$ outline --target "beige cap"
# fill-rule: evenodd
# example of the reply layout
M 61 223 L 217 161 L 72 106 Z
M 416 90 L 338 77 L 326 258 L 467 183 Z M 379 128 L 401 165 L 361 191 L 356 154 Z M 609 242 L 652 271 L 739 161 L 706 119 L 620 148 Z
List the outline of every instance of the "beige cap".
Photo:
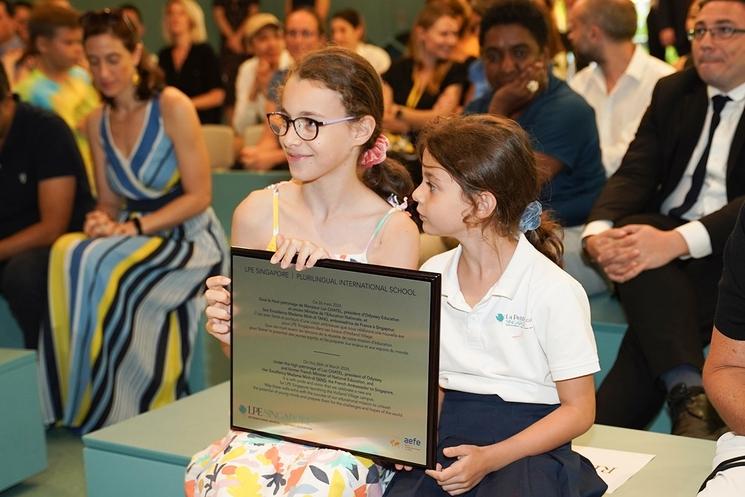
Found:
M 249 40 L 264 27 L 271 26 L 281 28 L 281 24 L 277 17 L 269 13 L 258 13 L 249 17 L 245 23 L 243 29 L 243 34 L 246 40 Z

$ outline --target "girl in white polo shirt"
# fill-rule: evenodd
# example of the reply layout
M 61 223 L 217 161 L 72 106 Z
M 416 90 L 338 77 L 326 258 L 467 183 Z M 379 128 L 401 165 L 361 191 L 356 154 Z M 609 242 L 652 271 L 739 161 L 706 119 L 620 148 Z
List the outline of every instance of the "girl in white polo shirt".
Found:
M 414 192 L 425 233 L 453 237 L 461 243 L 457 248 L 429 259 L 421 269 L 442 273 L 439 440 L 437 470 L 398 472 L 385 496 L 440 496 L 444 495 L 546 497 L 601 496 L 607 488 L 589 461 L 571 450 L 570 441 L 592 427 L 595 411 L 594 373 L 599 370 L 588 301 L 582 287 L 559 267 L 563 248 L 555 226 L 536 200 L 540 187 L 535 160 L 526 135 L 515 122 L 486 114 L 448 120 L 428 129 L 420 138 L 419 149 L 424 181 Z

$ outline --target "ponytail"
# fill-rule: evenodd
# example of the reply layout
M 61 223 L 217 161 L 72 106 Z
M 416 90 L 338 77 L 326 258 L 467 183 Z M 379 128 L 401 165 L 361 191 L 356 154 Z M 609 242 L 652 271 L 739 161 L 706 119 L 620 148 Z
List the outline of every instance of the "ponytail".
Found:
M 554 263 L 563 268 L 563 260 L 564 248 L 561 235 L 562 233 L 562 228 L 552 217 L 548 212 L 544 211 L 541 215 L 541 223 L 536 229 L 527 231 L 524 234 L 530 243 L 540 252 Z
M 366 168 L 362 171 L 361 179 L 364 184 L 385 200 L 389 198 L 391 194 L 395 195 L 399 202 L 403 202 L 405 197 L 410 199 L 415 186 L 411 177 L 407 169 L 397 161 L 387 157 L 383 162 L 372 167 Z

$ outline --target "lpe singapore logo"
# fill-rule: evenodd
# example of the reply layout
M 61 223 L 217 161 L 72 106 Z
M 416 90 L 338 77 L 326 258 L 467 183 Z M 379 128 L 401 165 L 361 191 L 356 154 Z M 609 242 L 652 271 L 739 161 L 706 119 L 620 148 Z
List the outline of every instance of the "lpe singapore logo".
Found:
M 406 450 L 410 450 L 417 451 L 423 450 L 424 446 L 423 442 L 419 439 L 415 437 L 408 437 L 404 436 L 399 439 L 391 439 L 389 442 L 392 447 L 397 448 L 401 447 Z
M 298 415 L 294 413 L 284 412 L 253 405 L 240 404 L 238 410 L 244 416 L 256 419 L 281 423 L 306 423 L 310 421 L 307 417 Z

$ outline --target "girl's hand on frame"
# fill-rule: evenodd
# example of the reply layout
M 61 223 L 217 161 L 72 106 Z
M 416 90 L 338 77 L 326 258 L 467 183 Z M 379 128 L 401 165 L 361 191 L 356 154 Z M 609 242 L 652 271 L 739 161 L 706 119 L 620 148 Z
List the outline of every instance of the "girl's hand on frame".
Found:
M 207 319 L 206 328 L 209 333 L 223 343 L 228 345 L 231 343 L 230 330 L 231 308 L 231 294 L 226 288 L 231 282 L 230 278 L 223 276 L 213 276 L 206 280 L 207 289 L 205 293 L 205 297 L 207 305 L 205 312 Z
M 276 240 L 277 246 L 277 250 L 270 260 L 271 264 L 279 264 L 282 269 L 287 269 L 292 263 L 292 259 L 297 255 L 295 266 L 296 271 L 301 271 L 307 268 L 313 267 L 319 259 L 331 258 L 324 248 L 320 247 L 309 241 L 288 238 L 278 235 Z
M 93 238 L 110 236 L 114 234 L 117 224 L 110 218 L 108 214 L 100 210 L 95 210 L 87 213 L 83 229 L 85 234 L 89 237 Z
M 450 495 L 454 496 L 466 493 L 478 484 L 489 473 L 494 471 L 493 464 L 490 464 L 489 455 L 485 447 L 470 445 L 459 445 L 459 446 L 444 448 L 443 453 L 446 457 L 458 459 L 452 465 L 445 469 L 438 463 L 435 470 L 426 470 L 426 474 L 435 479 L 440 487 Z

